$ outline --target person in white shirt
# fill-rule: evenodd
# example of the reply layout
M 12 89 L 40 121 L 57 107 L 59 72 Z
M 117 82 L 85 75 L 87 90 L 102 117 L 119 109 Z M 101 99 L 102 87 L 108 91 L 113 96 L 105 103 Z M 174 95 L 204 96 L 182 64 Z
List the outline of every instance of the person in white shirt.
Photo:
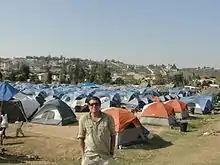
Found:
M 22 125 L 23 127 L 24 122 L 20 120 L 19 116 L 15 122 L 16 130 L 16 137 L 18 137 L 19 133 L 24 137 L 24 134 L 22 130 Z
M 8 127 L 8 120 L 7 113 L 6 115 L 3 111 L 1 117 L 1 123 L 2 133 L 4 137 L 5 139 L 6 137 L 6 130 Z

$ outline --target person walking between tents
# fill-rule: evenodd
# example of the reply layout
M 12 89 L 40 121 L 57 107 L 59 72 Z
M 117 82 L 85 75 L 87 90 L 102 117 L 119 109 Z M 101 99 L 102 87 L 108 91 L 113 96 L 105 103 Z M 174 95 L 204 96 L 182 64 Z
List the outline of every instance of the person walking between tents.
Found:
M 8 120 L 7 113 L 6 115 L 3 111 L 1 117 L 1 125 L 3 137 L 6 138 L 6 130 L 8 127 Z
M 3 128 L 1 127 L 1 123 L 0 126 L 0 144 L 3 145 L 3 138 L 4 140 L 3 133 Z M 2 117 L 0 117 L 0 124 L 2 121 Z
M 97 97 L 91 97 L 87 100 L 88 102 L 89 107 L 90 111 L 91 112 L 81 117 L 79 121 L 79 130 L 77 138 L 80 140 L 80 147 L 82 155 L 82 165 L 111 165 L 109 164 L 115 165 L 115 162 L 113 162 L 113 158 L 115 145 L 115 134 L 116 136 L 114 121 L 112 117 L 100 111 L 101 103 L 100 99 Z
M 24 132 L 23 134 L 22 127 L 24 122 L 20 120 L 19 116 L 15 122 L 16 128 L 16 137 L 18 137 L 19 133 L 24 137 Z

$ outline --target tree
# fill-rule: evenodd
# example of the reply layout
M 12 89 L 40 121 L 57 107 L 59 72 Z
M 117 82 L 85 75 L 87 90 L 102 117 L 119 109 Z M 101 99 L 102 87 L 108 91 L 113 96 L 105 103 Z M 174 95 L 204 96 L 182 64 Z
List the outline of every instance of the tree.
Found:
M 59 82 L 61 83 L 65 83 L 66 80 L 67 68 L 65 60 L 65 57 L 64 59 L 61 55 L 61 57 L 63 61 L 61 69 L 59 73 Z
M 155 78 L 154 83 L 156 85 L 164 85 L 165 83 L 164 77 L 163 79 L 161 72 L 160 74 L 159 72 L 155 74 Z
M 31 74 L 30 77 L 30 81 L 35 83 L 38 82 L 39 82 L 39 80 L 37 74 Z
M 193 71 L 192 78 L 194 81 L 196 78 L 196 76 L 194 72 Z
M 49 70 L 47 73 L 47 83 L 51 84 L 53 79 L 52 80 L 52 75 L 53 75 L 51 71 Z
M 67 71 L 67 72 L 69 76 L 70 82 L 72 82 L 74 78 L 74 72 L 73 74 L 74 70 L 72 65 L 69 65 Z
M 174 74 L 172 78 L 172 83 L 173 81 L 174 85 L 180 87 L 178 86 L 183 86 L 184 84 L 184 80 L 183 73 L 181 72 L 177 72 L 179 73 Z
M 80 82 L 84 82 L 84 81 L 86 77 L 86 73 L 84 69 L 85 68 L 80 68 L 79 75 L 78 79 L 79 79 Z
M 151 80 L 149 78 L 147 81 L 147 87 L 151 87 Z
M 120 85 L 124 85 L 125 83 L 125 82 L 121 77 L 117 77 L 119 78 L 115 78 L 117 79 L 113 82 L 116 84 Z
M 89 82 L 95 82 L 97 78 L 97 73 L 98 65 L 96 64 L 97 65 L 93 65 L 91 69 L 89 78 Z
M 111 78 L 112 80 L 111 75 L 111 73 L 109 68 L 108 67 L 106 62 L 102 65 L 100 65 L 99 70 L 99 74 L 98 72 L 100 79 L 100 83 L 111 83 Z
M 16 76 L 16 80 L 20 81 L 23 82 L 21 81 L 26 81 L 27 80 L 24 74 L 19 74 Z
M 24 76 L 25 80 L 29 79 L 30 69 L 31 68 L 27 65 L 23 64 L 21 67 L 21 71 Z
M 200 78 L 200 76 L 198 75 L 196 75 L 196 79 L 199 80 Z
M 8 78 L 7 79 L 11 81 L 17 81 L 17 76 L 20 74 L 19 71 L 12 70 L 11 73 L 10 73 Z
M 131 84 L 138 85 L 139 83 L 140 82 L 136 79 L 135 79 L 133 75 L 127 75 L 125 78 L 125 84 Z
M 51 59 L 51 54 L 49 54 L 46 58 L 45 56 L 45 60 L 48 65 Z
M 192 78 L 189 74 L 188 78 L 188 82 L 189 80 L 191 83 L 192 79 Z
M 208 81 L 203 81 L 202 84 L 202 86 L 209 86 L 210 85 Z
M 51 66 L 49 66 L 48 63 L 45 67 L 45 73 L 47 74 L 46 77 L 47 75 L 46 82 L 50 84 L 52 83 L 52 77 L 53 73 L 51 71 Z M 49 61 L 49 60 L 48 59 L 48 61 Z
M 197 81 L 195 83 L 196 87 L 200 87 L 202 85 L 201 82 Z
M 74 72 L 74 78 L 76 82 L 83 82 L 84 81 L 86 77 L 86 73 L 82 65 L 79 60 L 78 58 L 76 61 L 75 68 L 73 74 Z

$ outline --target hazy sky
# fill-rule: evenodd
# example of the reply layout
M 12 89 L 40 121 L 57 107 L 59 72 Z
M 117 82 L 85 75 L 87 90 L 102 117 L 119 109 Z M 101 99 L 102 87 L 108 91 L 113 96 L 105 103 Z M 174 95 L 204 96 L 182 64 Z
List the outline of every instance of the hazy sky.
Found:
M 53 57 L 62 54 L 68 57 L 74 57 L 87 58 L 95 60 L 114 59 L 133 64 L 162 64 L 175 63 L 180 67 L 212 66 L 220 68 L 220 0 L 0 0 L 0 57 L 25 56 L 46 56 L 50 53 Z

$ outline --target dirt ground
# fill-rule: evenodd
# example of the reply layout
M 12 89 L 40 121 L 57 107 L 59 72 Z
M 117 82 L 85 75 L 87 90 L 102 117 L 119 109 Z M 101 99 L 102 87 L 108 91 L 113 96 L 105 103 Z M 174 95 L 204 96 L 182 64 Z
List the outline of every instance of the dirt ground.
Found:
M 150 131 L 158 135 L 147 144 L 133 146 L 129 148 L 116 151 L 115 159 L 119 165 L 124 165 L 168 165 L 216 165 L 220 164 L 220 152 L 219 148 L 220 140 L 219 132 L 220 128 L 220 116 L 207 116 L 207 117 L 190 121 L 189 132 L 185 133 L 180 133 L 178 129 L 171 129 L 167 127 L 146 126 Z M 3 152 L 0 151 L 0 164 L 32 164 L 36 165 L 45 164 L 50 164 L 75 165 L 80 164 L 80 155 L 78 142 L 76 138 L 78 127 L 77 125 L 61 127 L 62 126 L 50 126 L 30 124 L 26 124 L 23 129 L 26 137 L 15 138 L 15 129 L 13 124 L 11 124 L 7 132 L 9 137 L 4 142 L 4 146 L 1 147 Z M 203 136 L 203 132 L 211 132 L 211 135 Z

